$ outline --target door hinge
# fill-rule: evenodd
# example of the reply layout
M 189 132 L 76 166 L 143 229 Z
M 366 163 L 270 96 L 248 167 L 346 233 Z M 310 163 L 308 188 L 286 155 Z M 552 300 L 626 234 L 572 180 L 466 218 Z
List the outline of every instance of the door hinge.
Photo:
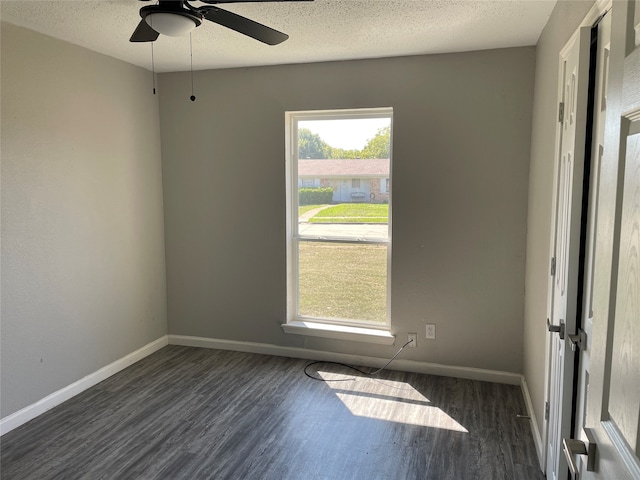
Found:
M 559 105 L 558 120 L 561 124 L 564 120 L 564 102 L 560 102 Z
M 550 274 L 551 276 L 555 276 L 556 270 L 556 258 L 552 256 L 551 261 Z
M 544 419 L 547 420 L 549 419 L 550 408 L 550 404 L 549 401 L 547 401 L 545 402 Z

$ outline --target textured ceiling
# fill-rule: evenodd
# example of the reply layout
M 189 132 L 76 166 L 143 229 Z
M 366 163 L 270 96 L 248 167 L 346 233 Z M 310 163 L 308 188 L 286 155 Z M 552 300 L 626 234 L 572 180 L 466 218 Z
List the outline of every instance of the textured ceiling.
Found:
M 312 2 L 300 2 L 231 4 L 221 7 L 289 34 L 291 38 L 278 46 L 268 46 L 218 25 L 206 21 L 192 33 L 194 69 L 201 69 L 297 63 L 467 51 L 518 46 L 535 45 L 543 28 L 557 0 L 316 0 Z M 141 7 L 152 3 L 133 0 L 0 0 L 0 18 L 4 21 L 31 29 L 149 69 L 151 65 L 151 46 L 147 43 L 130 43 L 129 39 L 140 19 L 138 12 Z M 182 37 L 161 37 L 154 43 L 155 67 L 158 72 L 189 70 L 190 65 L 189 35 Z

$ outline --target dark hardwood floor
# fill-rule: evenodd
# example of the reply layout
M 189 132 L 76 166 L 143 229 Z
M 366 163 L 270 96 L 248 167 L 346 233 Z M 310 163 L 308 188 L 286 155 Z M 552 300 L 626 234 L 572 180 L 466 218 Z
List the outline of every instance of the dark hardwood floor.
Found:
M 2 437 L 0 445 L 0 473 L 2 479 L 256 479 L 260 480 L 411 479 L 453 480 L 544 479 L 538 467 L 529 421 L 516 416 L 526 413 L 520 387 L 467 380 L 384 370 L 377 378 L 369 378 L 335 366 L 318 365 L 309 370 L 330 380 L 326 383 L 308 378 L 303 372 L 306 360 L 187 347 L 169 346 Z

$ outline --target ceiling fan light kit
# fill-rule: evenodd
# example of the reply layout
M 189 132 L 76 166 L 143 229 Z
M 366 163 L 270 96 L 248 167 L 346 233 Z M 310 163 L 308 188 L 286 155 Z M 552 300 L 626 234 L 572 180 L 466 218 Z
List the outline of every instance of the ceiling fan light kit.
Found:
M 191 31 L 201 24 L 201 20 L 197 17 L 180 12 L 171 13 L 165 12 L 157 12 L 155 13 L 148 13 L 144 19 L 147 24 L 154 30 L 160 34 L 174 37 L 183 36 Z

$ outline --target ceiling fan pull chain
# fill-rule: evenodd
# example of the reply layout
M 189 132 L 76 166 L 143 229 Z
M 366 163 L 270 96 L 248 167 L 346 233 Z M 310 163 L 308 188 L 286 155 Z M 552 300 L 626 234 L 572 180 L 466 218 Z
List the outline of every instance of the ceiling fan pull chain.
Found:
M 155 74 L 154 53 L 154 45 L 152 41 L 151 44 L 151 53 L 152 73 L 153 93 L 155 96 L 156 92 L 156 78 Z
M 191 33 L 189 33 L 190 43 L 190 60 L 191 86 L 191 94 L 190 98 L 192 102 L 196 100 L 196 98 L 194 94 L 194 89 L 193 68 L 193 54 L 192 41 L 192 37 Z

